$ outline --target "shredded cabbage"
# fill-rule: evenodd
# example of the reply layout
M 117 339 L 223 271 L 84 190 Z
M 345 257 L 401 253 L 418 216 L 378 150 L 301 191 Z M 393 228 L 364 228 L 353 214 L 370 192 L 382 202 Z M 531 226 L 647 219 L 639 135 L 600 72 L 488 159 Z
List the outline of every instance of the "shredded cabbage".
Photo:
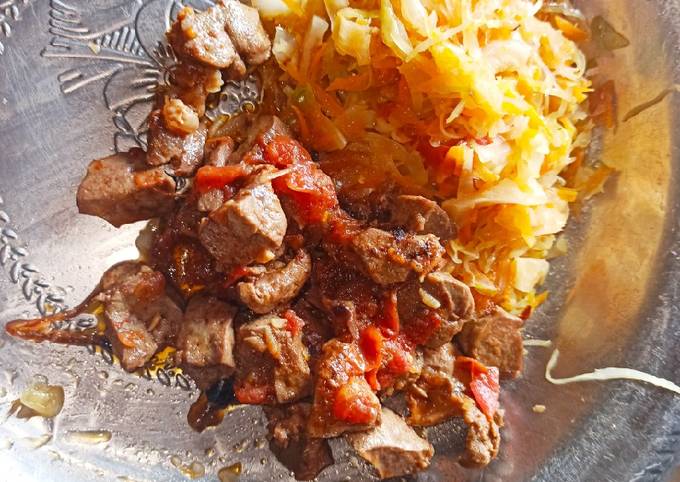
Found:
M 267 15 L 275 9 L 275 2 L 283 1 L 290 8 L 273 19 L 280 20 L 274 43 L 274 56 L 288 77 L 294 93 L 305 87 L 305 105 L 290 95 L 290 103 L 304 136 L 323 156 L 326 149 L 341 152 L 348 169 L 366 166 L 365 153 L 371 151 L 376 168 L 357 177 L 372 178 L 375 172 L 394 172 L 399 181 L 440 200 L 459 228 L 448 269 L 453 275 L 516 315 L 543 302 L 547 293 L 536 294 L 548 268 L 546 261 L 556 237 L 568 220 L 570 204 L 598 192 L 611 169 L 574 170 L 591 138 L 586 101 L 592 85 L 585 75 L 587 58 L 570 37 L 581 32 L 572 24 L 574 11 L 564 11 L 561 3 L 521 0 L 256 0 L 253 4 L 267 3 Z
M 646 383 L 680 394 L 680 386 L 666 379 L 654 376 L 644 372 L 628 368 L 609 367 L 600 369 L 596 369 L 592 372 L 565 378 L 553 378 L 552 371 L 557 364 L 559 354 L 559 350 L 555 348 L 546 366 L 545 374 L 545 378 L 551 383 L 560 385 L 577 382 L 592 381 L 602 381 L 622 379 L 638 381 Z

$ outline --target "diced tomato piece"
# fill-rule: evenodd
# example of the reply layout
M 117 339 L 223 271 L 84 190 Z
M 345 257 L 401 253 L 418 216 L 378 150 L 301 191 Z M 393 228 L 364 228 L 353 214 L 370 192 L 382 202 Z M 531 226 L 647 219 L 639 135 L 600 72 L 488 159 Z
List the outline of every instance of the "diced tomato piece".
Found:
M 378 375 L 378 371 L 376 368 L 365 373 L 365 378 L 368 383 L 371 387 L 372 390 L 376 392 L 380 390 L 381 386 L 381 384 L 379 383 L 377 375 Z
M 227 288 L 231 286 L 249 273 L 248 269 L 244 266 L 238 266 L 232 270 L 227 276 L 225 281 L 222 287 Z
M 499 371 L 497 367 L 487 367 L 476 359 L 470 357 L 458 356 L 455 363 L 457 372 L 463 370 L 470 378 L 462 381 L 469 381 L 469 388 L 477 404 L 484 414 L 490 419 L 494 416 L 499 407 L 499 396 L 500 392 L 499 375 Z
M 202 166 L 197 172 L 195 178 L 195 186 L 199 193 L 204 193 L 213 189 L 220 189 L 232 183 L 236 180 L 245 176 L 245 171 L 243 167 L 239 165 L 232 165 L 219 167 L 213 166 Z
M 499 381 L 499 370 L 495 367 L 490 367 L 486 373 L 479 373 L 474 377 L 470 383 L 470 388 L 477 404 L 483 413 L 490 419 L 494 416 L 499 407 L 499 394 L 500 390 Z
M 264 149 L 264 157 L 267 162 L 272 164 L 277 167 L 284 168 L 295 164 L 299 164 L 311 162 L 311 156 L 301 144 L 292 138 L 285 136 L 277 136 L 268 143 Z
M 336 392 L 333 404 L 333 416 L 337 419 L 353 424 L 367 424 L 376 419 L 379 402 L 363 377 L 354 376 Z
M 300 333 L 305 324 L 304 320 L 297 315 L 293 310 L 286 310 L 283 315 L 287 322 L 286 329 L 294 336 Z
M 375 369 L 379 367 L 382 359 L 383 337 L 379 329 L 374 326 L 369 326 L 361 332 L 359 343 L 360 348 L 370 369 Z
M 383 310 L 383 315 L 379 321 L 381 329 L 384 335 L 388 337 L 392 337 L 398 334 L 400 329 L 399 316 L 397 308 L 397 296 L 396 291 L 391 291 L 384 301 Z
M 317 166 L 310 162 L 308 163 L 294 165 L 289 173 L 273 180 L 272 184 L 277 194 L 290 200 L 295 207 L 297 220 L 304 224 L 315 224 L 327 221 L 331 210 L 338 206 L 338 202 L 333 181 Z

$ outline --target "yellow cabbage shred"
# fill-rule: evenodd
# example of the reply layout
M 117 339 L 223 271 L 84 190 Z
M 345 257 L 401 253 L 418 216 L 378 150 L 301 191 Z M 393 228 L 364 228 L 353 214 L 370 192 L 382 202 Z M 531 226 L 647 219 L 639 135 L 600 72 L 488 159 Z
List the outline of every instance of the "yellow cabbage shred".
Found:
M 276 26 L 275 55 L 293 91 L 307 91 L 306 105 L 295 105 L 296 94 L 290 95 L 290 103 L 307 130 L 303 140 L 322 153 L 330 146 L 343 153 L 348 164 L 360 153 L 376 152 L 376 163 L 392 162 L 403 183 L 438 199 L 458 226 L 458 238 L 449 245 L 450 272 L 471 286 L 477 293 L 517 314 L 537 306 L 546 296 L 535 292 L 548 273 L 548 261 L 557 234 L 563 230 L 569 215 L 569 206 L 580 194 L 560 176 L 589 142 L 589 122 L 584 104 L 592 85 L 585 76 L 586 58 L 578 46 L 564 35 L 552 14 L 542 11 L 542 1 L 538 0 L 263 0 L 253 3 L 269 5 L 260 12 Z M 331 125 L 346 142 L 315 146 L 315 140 L 329 137 L 322 129 Z M 313 110 L 308 102 L 312 96 L 319 109 Z M 390 148 L 390 143 L 401 144 L 399 150 Z

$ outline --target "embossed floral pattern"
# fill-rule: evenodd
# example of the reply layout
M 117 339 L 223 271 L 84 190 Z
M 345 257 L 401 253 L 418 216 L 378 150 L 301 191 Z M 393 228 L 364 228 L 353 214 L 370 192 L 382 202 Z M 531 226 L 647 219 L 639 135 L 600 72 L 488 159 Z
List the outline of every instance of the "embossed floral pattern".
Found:
M 6 47 L 3 42 L 3 38 L 9 38 L 12 34 L 12 24 L 20 20 L 20 12 L 28 5 L 28 0 L 0 0 L 0 55 L 4 54 Z

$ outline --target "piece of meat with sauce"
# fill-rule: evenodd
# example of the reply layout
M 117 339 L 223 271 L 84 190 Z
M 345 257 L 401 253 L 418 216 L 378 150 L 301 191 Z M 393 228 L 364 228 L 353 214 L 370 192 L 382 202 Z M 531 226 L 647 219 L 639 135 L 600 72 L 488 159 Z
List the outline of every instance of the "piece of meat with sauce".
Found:
M 381 479 L 404 476 L 426 469 L 429 465 L 434 452 L 432 445 L 426 440 L 422 438 L 398 415 L 388 408 L 383 408 L 381 421 L 379 425 L 369 431 L 347 434 L 345 436 L 356 452 L 375 467 Z
M 177 64 L 169 69 L 171 81 L 168 94 L 175 96 L 183 101 L 184 104 L 191 106 L 198 116 L 201 117 L 205 115 L 206 100 L 209 95 L 220 92 L 223 85 L 222 75 L 220 70 L 194 62 L 190 60 L 186 61 L 180 60 Z
M 182 8 L 168 35 L 169 42 L 180 57 L 190 58 L 207 66 L 227 70 L 232 77 L 242 77 L 246 71 L 246 64 L 259 65 L 269 58 L 271 51 L 271 43 L 260 21 L 258 12 L 254 8 L 227 0 L 198 13 L 189 7 Z
M 181 310 L 165 292 L 165 281 L 162 274 L 139 262 L 127 261 L 113 266 L 105 272 L 95 290 L 77 307 L 37 319 L 9 321 L 6 326 L 7 332 L 14 336 L 38 342 L 47 341 L 58 343 L 85 345 L 109 343 L 124 369 L 132 372 L 145 364 L 160 347 L 173 344 L 182 316 Z M 101 307 L 104 332 L 100 331 L 98 325 L 82 330 L 74 330 L 63 326 L 62 322 L 75 319 Z
M 160 347 L 173 344 L 182 319 L 182 312 L 175 302 L 165 292 L 166 281 L 162 274 L 139 262 L 128 262 L 120 264 L 106 272 L 102 279 L 102 293 L 96 298 L 104 302 L 104 317 L 106 325 L 106 333 L 115 354 L 119 357 L 121 364 L 126 370 L 131 371 L 144 365 Z
M 475 467 L 482 467 L 487 465 L 495 458 L 498 453 L 500 443 L 499 416 L 494 417 L 492 421 L 476 406 L 474 400 L 468 397 L 463 399 L 461 410 L 463 415 L 463 419 L 468 428 L 468 432 L 466 438 L 466 452 L 461 461 L 463 465 Z
M 502 377 L 516 378 L 522 371 L 523 363 L 523 344 L 521 332 L 524 323 L 521 319 L 508 313 L 500 307 L 495 307 L 491 312 L 465 325 L 457 340 L 464 353 L 480 361 L 486 365 L 498 367 Z
M 474 299 L 469 287 L 446 272 L 436 271 L 426 275 L 422 282 L 414 278 L 398 290 L 398 309 L 400 321 L 408 331 L 419 333 L 415 341 L 435 348 L 450 341 L 474 315 Z
M 311 385 L 311 378 L 307 350 L 302 341 L 302 322 L 293 312 L 287 312 L 284 319 L 274 315 L 267 315 L 241 325 L 237 332 L 237 367 L 235 387 L 236 397 L 243 403 L 259 404 L 290 403 L 309 395 Z
M 435 270 L 442 265 L 444 250 L 435 235 L 417 235 L 401 231 L 395 234 L 375 228 L 369 228 L 361 231 L 351 240 L 351 251 L 355 255 L 360 268 L 374 281 L 379 284 L 385 285 L 405 282 L 412 274 L 423 275 Z
M 423 366 L 419 379 L 407 390 L 406 399 L 409 410 L 408 424 L 414 426 L 433 426 L 454 417 L 462 417 L 468 428 L 466 443 L 467 450 L 463 460 L 467 465 L 486 465 L 496 456 L 500 442 L 500 434 L 497 422 L 501 419 L 497 412 L 492 420 L 482 412 L 473 398 L 467 395 L 465 384 L 455 376 L 456 360 L 457 353 L 453 344 L 447 343 L 435 349 L 423 349 Z
M 210 139 L 206 144 L 205 155 L 205 165 L 221 167 L 231 164 L 230 157 L 233 153 L 235 144 L 233 139 L 227 135 L 222 137 Z
M 235 369 L 234 348 L 235 341 L 233 323 L 237 308 L 227 303 L 210 296 L 198 295 L 192 298 L 186 308 L 182 325 L 178 334 L 176 346 L 177 352 L 175 356 L 178 363 L 184 369 L 188 368 L 200 389 L 207 389 L 220 379 L 230 376 Z
M 312 263 L 310 255 L 304 250 L 299 250 L 293 259 L 277 267 L 278 261 L 272 263 L 276 265 L 268 269 L 264 273 L 246 280 L 237 285 L 237 290 L 240 301 L 255 313 L 264 314 L 279 306 L 289 302 L 298 295 L 309 277 L 312 269 Z
M 420 234 L 432 234 L 438 237 L 442 241 L 453 239 L 456 235 L 456 229 L 446 211 L 439 206 L 436 202 L 422 196 L 412 195 L 400 195 L 389 202 L 389 211 L 390 215 L 389 224 L 393 227 L 400 227 L 408 231 Z
M 218 209 L 210 213 L 199 228 L 199 238 L 208 251 L 224 266 L 247 265 L 255 261 L 271 259 L 273 253 L 281 246 L 287 227 L 287 220 L 280 203 L 269 182 L 265 182 L 251 187 L 242 188 L 235 197 L 227 201 Z
M 206 125 L 201 125 L 193 132 L 183 135 L 171 131 L 165 124 L 161 110 L 156 110 L 151 113 L 149 117 L 148 148 L 146 160 L 149 165 L 154 166 L 170 165 L 174 174 L 178 176 L 191 176 L 203 161 L 204 149 L 207 133 Z
M 255 65 L 259 65 L 263 63 L 270 57 L 271 51 L 271 42 L 261 23 L 258 11 L 254 8 L 244 4 L 237 0 L 221 0 L 218 4 L 222 7 L 225 13 L 225 27 L 238 53 L 246 64 Z
M 174 208 L 176 186 L 175 181 L 161 167 L 147 168 L 145 161 L 145 153 L 139 149 L 133 149 L 126 153 L 119 153 L 90 163 L 86 175 L 79 185 L 77 196 L 77 202 L 80 213 L 98 216 L 116 227 L 126 224 L 161 216 Z
M 464 395 L 465 385 L 454 377 L 454 368 L 456 353 L 455 348 L 450 342 L 435 349 L 423 349 L 423 365 L 419 378 L 409 389 L 406 397 L 410 412 L 408 423 L 415 426 L 429 426 L 441 423 L 452 417 L 460 415 L 458 399 Z
M 225 28 L 226 19 L 224 10 L 219 6 L 213 6 L 202 12 L 196 12 L 192 7 L 185 7 L 178 13 L 177 18 L 167 35 L 171 46 L 178 56 L 196 61 L 206 66 L 221 69 L 226 69 L 232 66 L 235 62 L 240 64 L 238 69 L 245 72 L 245 66 L 237 54 L 234 46 Z
M 356 344 L 343 342 L 337 339 L 333 339 L 325 344 L 315 370 L 316 374 L 313 396 L 313 403 L 308 424 L 308 432 L 312 437 L 323 438 L 332 438 L 347 432 L 352 432 L 370 429 L 380 423 L 381 406 L 379 400 L 364 377 L 366 365 L 363 355 Z
M 125 262 L 111 268 L 103 276 L 100 284 L 101 290 L 96 299 L 102 302 L 104 307 L 105 335 L 111 344 L 114 354 L 120 359 L 121 365 L 126 371 L 133 371 L 145 365 L 160 347 L 173 344 L 181 322 L 182 313 L 178 306 L 167 295 L 165 289 L 165 279 L 162 274 L 139 262 Z
M 306 427 L 311 407 L 309 403 L 297 403 L 283 407 L 265 407 L 265 413 L 268 420 L 269 444 L 272 451 L 280 462 L 287 468 L 293 472 L 297 480 L 312 480 L 326 467 L 332 465 L 334 461 L 327 440 L 319 438 L 312 438 L 307 434 Z

